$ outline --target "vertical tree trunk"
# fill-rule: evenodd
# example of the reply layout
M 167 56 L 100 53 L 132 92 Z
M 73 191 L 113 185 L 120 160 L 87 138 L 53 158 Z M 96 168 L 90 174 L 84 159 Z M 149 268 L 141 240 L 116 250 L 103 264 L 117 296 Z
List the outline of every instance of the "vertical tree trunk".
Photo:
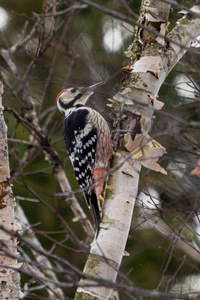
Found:
M 16 230 L 15 215 L 14 211 L 15 205 L 15 201 L 12 192 L 10 181 L 9 156 L 8 158 L 7 131 L 7 129 L 4 121 L 3 112 L 2 99 L 3 89 L 3 85 L 0 81 L 0 229 L 0 238 L 1 242 L 0 245 L 0 280 L 1 284 L 0 291 L 0 299 L 4 299 L 8 300 L 15 299 L 19 299 L 20 291 L 20 276 L 17 270 L 13 270 L 19 268 L 19 265 L 16 257 L 18 256 L 17 247 L 17 238 L 10 236 L 8 232 L 15 232 Z M 5 227 L 6 231 L 3 230 Z
M 141 168 L 140 164 L 136 163 L 130 173 L 130 167 L 128 162 L 124 162 L 126 153 L 119 152 L 115 155 L 114 164 L 118 166 L 121 165 L 115 172 L 111 174 L 108 181 L 107 190 L 108 195 L 103 209 L 103 219 L 101 225 L 101 229 L 97 240 L 95 239 L 92 244 L 90 254 L 84 269 L 84 273 L 94 276 L 97 274 L 101 278 L 115 281 L 121 262 L 124 253 L 124 249 L 127 240 L 132 218 L 133 209 L 138 189 L 138 184 L 140 169 Z M 78 289 L 75 299 L 109 299 L 113 290 L 104 286 L 100 287 L 97 285 L 93 287 L 83 287 Z M 90 281 L 84 280 L 82 282 L 88 283 Z M 90 296 L 92 298 L 86 298 Z
M 171 69 L 180 59 L 186 51 L 185 46 L 189 46 L 192 40 L 200 34 L 200 18 L 187 16 L 176 26 L 169 37 L 172 37 L 176 42 L 167 44 L 164 38 L 168 22 L 168 18 L 170 10 L 170 5 L 161 1 L 155 0 L 143 0 L 142 3 L 140 16 L 138 24 L 146 24 L 147 30 L 143 28 L 137 28 L 134 42 L 129 48 L 126 54 L 131 60 L 130 66 L 124 67 L 125 77 L 123 91 L 113 97 L 113 107 L 118 113 L 121 112 L 120 119 L 121 130 L 126 133 L 122 142 L 123 146 L 118 152 L 114 162 L 114 166 L 118 166 L 117 171 L 113 174 L 108 182 L 108 196 L 105 202 L 103 213 L 104 214 L 98 239 L 93 241 L 90 254 L 84 269 L 84 273 L 115 282 L 125 248 L 131 221 L 134 204 L 137 193 L 139 176 L 141 165 L 158 172 L 166 174 L 166 171 L 156 163 L 159 157 L 165 152 L 164 148 L 151 138 L 148 134 L 151 128 L 154 110 L 162 108 L 163 104 L 157 100 L 157 95 L 161 86 Z M 83 286 L 84 282 L 86 284 L 90 283 L 95 285 L 95 282 L 83 279 L 74 299 L 109 299 L 112 289 L 104 287 L 98 287 L 98 283 L 94 286 Z M 177 45 L 177 43 L 182 43 L 183 47 Z M 185 32 L 188 33 L 186 37 Z

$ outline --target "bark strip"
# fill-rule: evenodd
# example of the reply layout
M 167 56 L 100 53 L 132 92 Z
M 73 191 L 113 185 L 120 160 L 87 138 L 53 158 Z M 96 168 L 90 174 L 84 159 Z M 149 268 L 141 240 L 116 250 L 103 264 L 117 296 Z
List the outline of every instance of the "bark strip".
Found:
M 4 121 L 3 112 L 2 99 L 3 89 L 3 85 L 0 81 L 0 229 L 0 281 L 1 285 L 0 290 L 0 299 L 5 299 L 9 300 L 14 298 L 19 300 L 20 292 L 20 276 L 16 269 L 14 271 L 13 267 L 17 269 L 21 266 L 18 264 L 17 259 L 9 257 L 9 254 L 14 256 L 18 256 L 17 245 L 17 239 L 6 232 L 2 229 L 5 228 L 10 232 L 15 232 L 16 230 L 15 216 L 14 209 L 16 204 L 12 192 L 10 181 L 10 177 L 9 158 L 8 154 L 7 133 L 7 128 Z M 10 265 L 12 268 L 9 268 Z

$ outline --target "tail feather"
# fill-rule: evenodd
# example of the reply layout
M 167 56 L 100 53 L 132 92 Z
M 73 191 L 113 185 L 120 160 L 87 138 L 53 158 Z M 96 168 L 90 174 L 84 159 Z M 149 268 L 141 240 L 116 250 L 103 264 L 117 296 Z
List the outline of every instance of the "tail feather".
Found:
M 100 226 L 101 219 L 100 218 L 100 214 L 98 202 L 97 195 L 92 191 L 88 191 L 90 192 L 84 192 L 84 195 L 87 203 L 90 208 L 92 208 L 92 210 L 95 222 L 96 235 L 96 239 L 98 237 Z
M 98 203 L 97 197 L 95 193 L 93 192 L 92 191 L 91 200 L 91 205 L 95 221 L 96 233 L 96 239 L 98 236 L 100 228 L 100 221 L 101 223 L 100 214 Z

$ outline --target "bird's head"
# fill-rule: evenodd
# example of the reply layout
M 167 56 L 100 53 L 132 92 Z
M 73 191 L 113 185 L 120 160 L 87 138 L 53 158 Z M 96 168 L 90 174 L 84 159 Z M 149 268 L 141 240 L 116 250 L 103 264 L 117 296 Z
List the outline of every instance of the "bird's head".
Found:
M 90 96 L 94 93 L 93 92 L 90 88 L 78 87 L 73 87 L 65 89 L 59 93 L 56 99 L 58 109 L 63 113 L 66 114 L 66 113 L 69 109 L 81 106 L 85 104 Z

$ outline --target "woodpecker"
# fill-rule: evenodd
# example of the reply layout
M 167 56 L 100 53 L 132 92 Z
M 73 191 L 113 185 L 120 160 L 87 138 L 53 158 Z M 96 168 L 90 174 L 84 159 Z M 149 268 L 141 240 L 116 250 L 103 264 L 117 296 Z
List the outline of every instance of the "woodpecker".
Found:
M 85 105 L 88 99 L 93 93 L 92 87 L 87 88 L 79 87 L 73 87 L 65 89 L 59 93 L 56 99 L 58 109 L 65 115 L 65 118 L 63 130 L 65 145 L 71 161 L 75 174 L 77 180 L 79 184 L 80 188 L 84 188 L 84 195 L 89 208 L 91 208 L 95 219 L 96 237 L 98 236 L 100 225 L 100 218 L 99 201 L 103 189 L 103 185 L 105 178 L 107 164 L 112 154 L 112 145 L 109 127 L 104 118 L 95 110 L 86 106 Z

